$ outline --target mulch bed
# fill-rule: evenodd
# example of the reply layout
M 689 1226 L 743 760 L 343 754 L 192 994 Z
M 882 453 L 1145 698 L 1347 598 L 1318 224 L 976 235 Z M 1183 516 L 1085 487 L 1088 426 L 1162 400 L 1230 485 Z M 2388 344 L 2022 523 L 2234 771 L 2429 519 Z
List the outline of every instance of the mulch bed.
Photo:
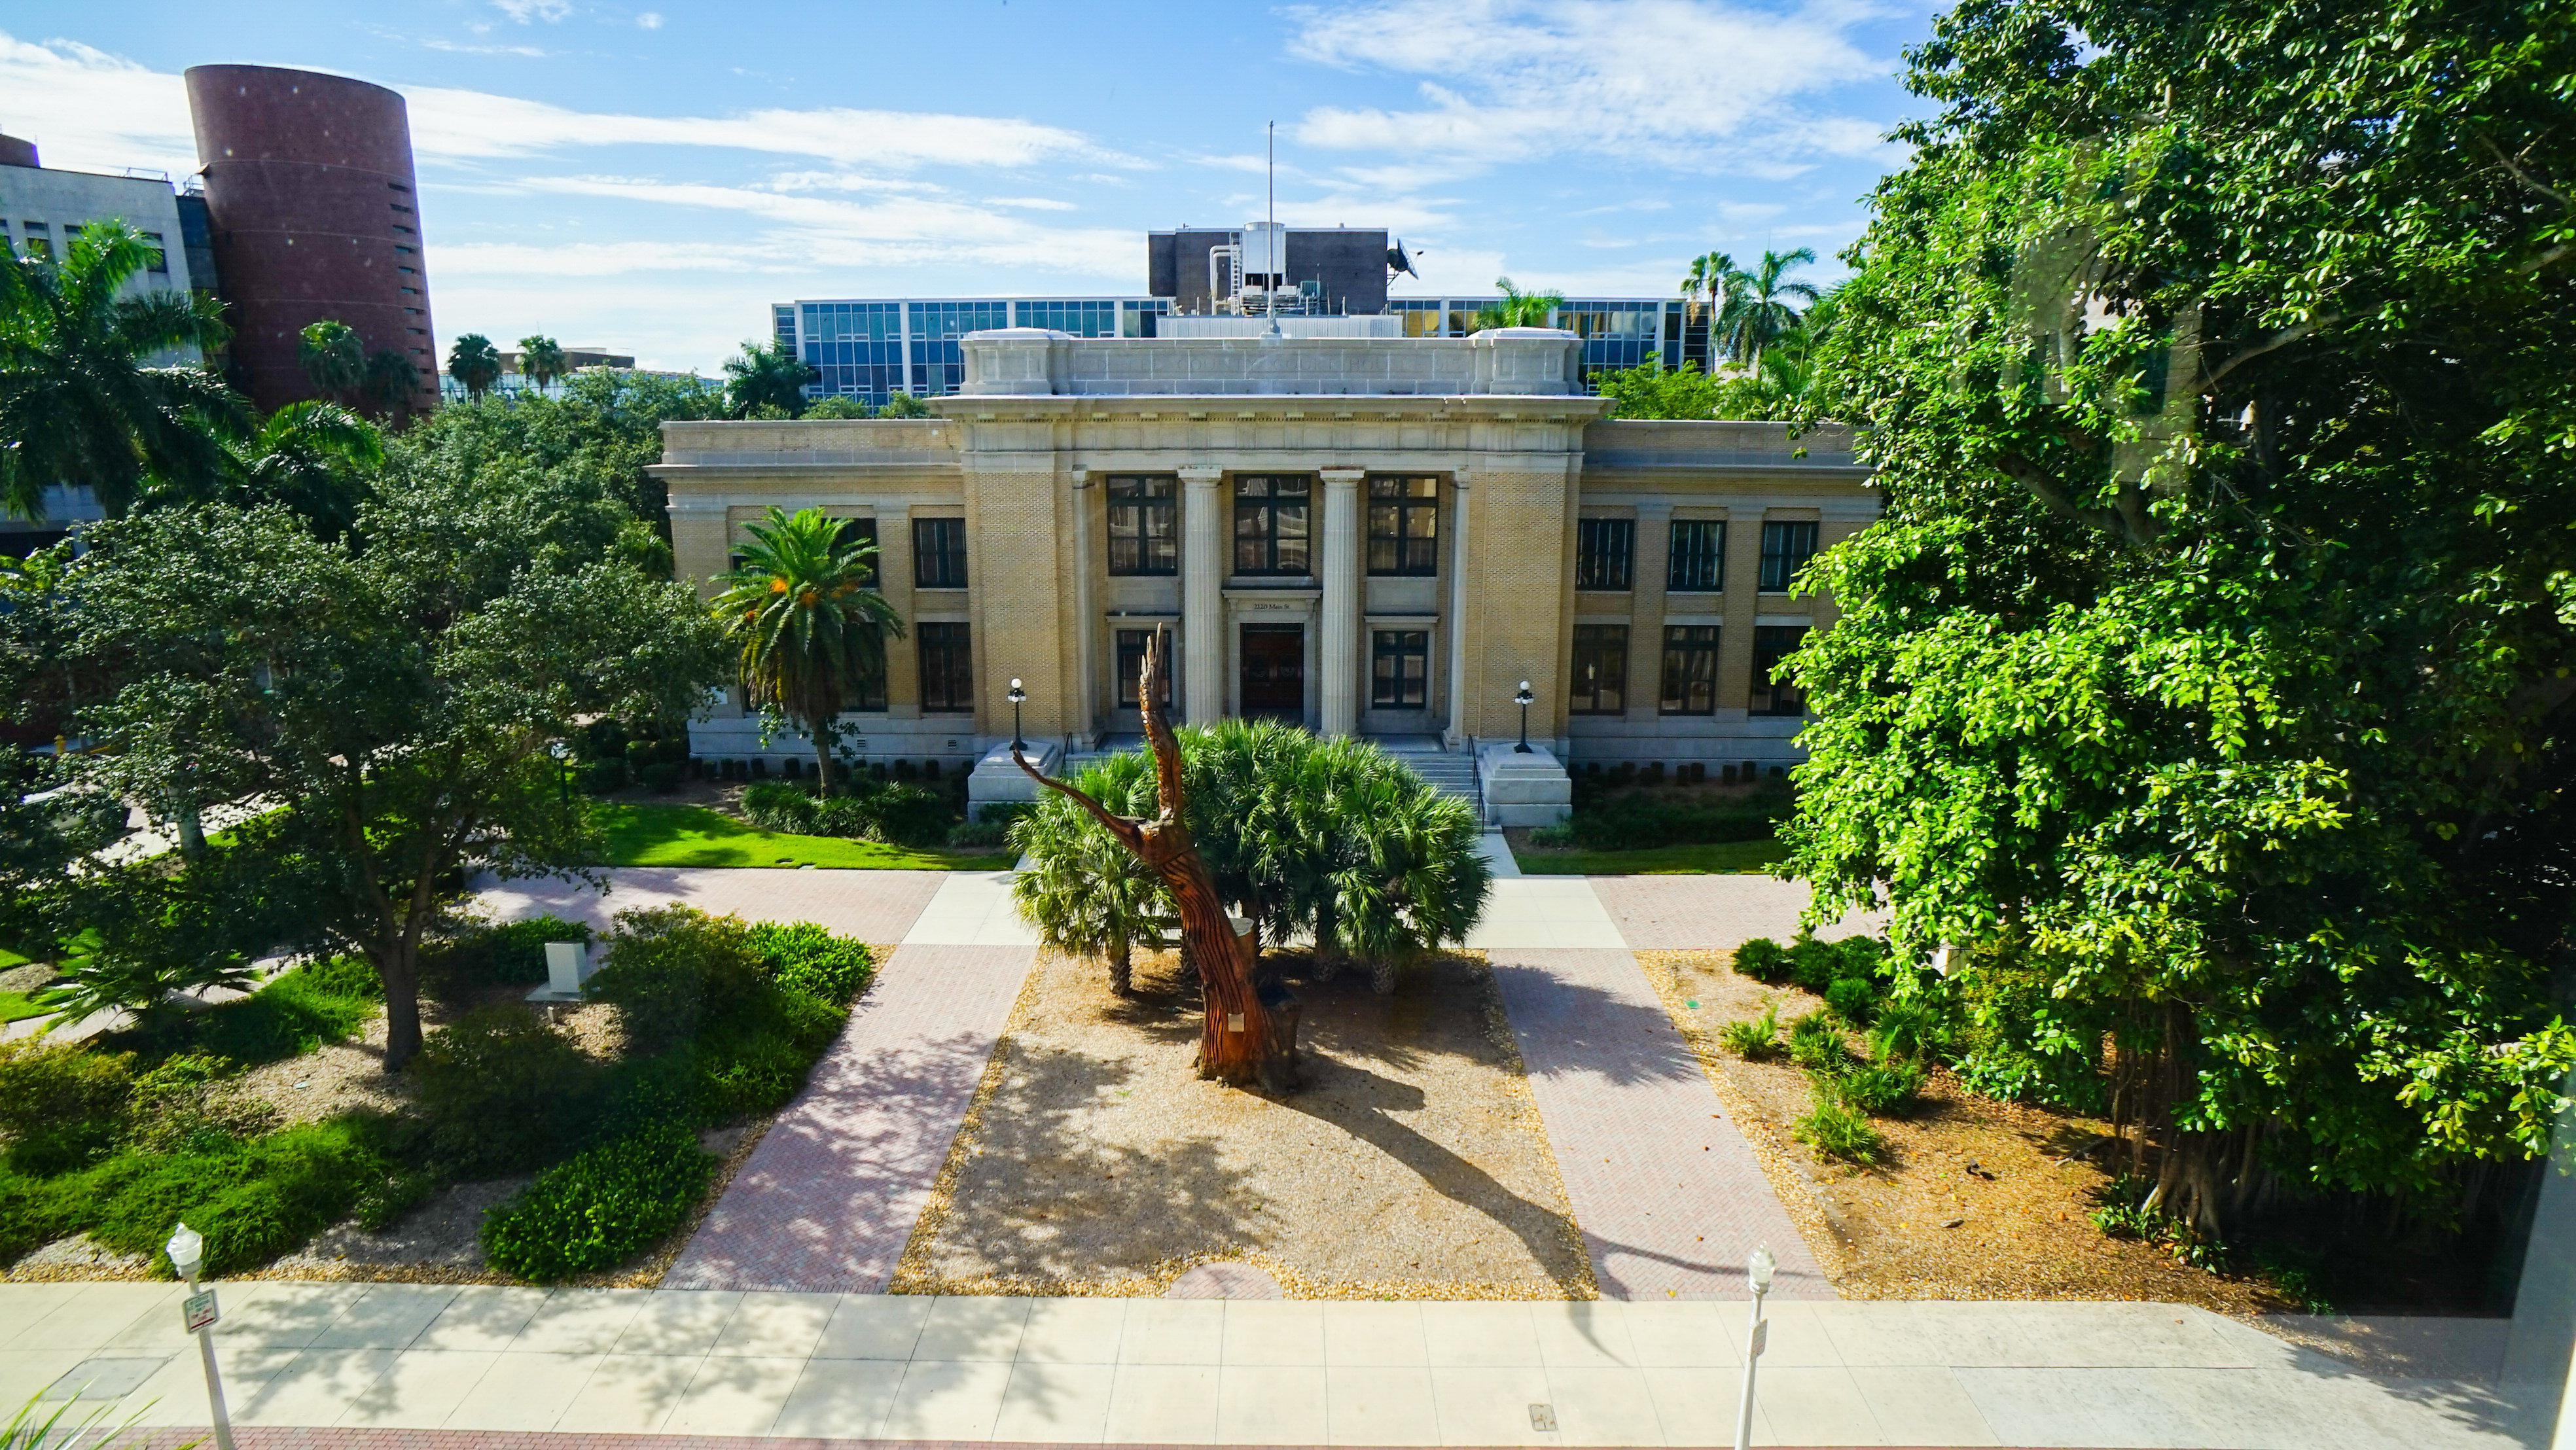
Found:
M 1363 976 L 1301 982 L 1306 1085 L 1281 1101 L 1199 1080 L 1191 1066 L 1198 1034 L 1197 995 L 1170 954 L 1138 959 L 1135 999 L 1113 997 L 1102 965 L 1042 952 L 897 1273 L 896 1293 L 1159 1294 L 1195 1265 L 1233 1261 L 1263 1268 L 1294 1298 L 1592 1298 L 1590 1270 L 1488 969 L 1472 955 L 1443 956 L 1406 974 L 1393 997 L 1375 997 Z

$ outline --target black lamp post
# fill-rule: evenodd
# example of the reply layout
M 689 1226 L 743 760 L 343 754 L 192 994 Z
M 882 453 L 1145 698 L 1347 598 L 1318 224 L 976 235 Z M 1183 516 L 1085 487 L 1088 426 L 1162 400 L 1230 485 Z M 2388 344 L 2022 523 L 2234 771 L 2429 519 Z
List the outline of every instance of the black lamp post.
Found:
M 1010 682 L 1007 698 L 1013 706 L 1014 718 L 1014 728 L 1011 747 L 1015 754 L 1025 750 L 1021 727 L 1022 704 L 1027 697 L 1021 678 L 1013 677 Z
M 1529 706 L 1535 701 L 1530 682 L 1525 679 L 1520 682 L 1513 700 L 1520 706 L 1521 718 L 1520 738 L 1514 753 L 1531 753 L 1527 730 Z
M 558 779 L 560 801 L 568 806 L 569 794 L 569 746 L 559 739 L 548 747 L 549 754 L 553 759 Z

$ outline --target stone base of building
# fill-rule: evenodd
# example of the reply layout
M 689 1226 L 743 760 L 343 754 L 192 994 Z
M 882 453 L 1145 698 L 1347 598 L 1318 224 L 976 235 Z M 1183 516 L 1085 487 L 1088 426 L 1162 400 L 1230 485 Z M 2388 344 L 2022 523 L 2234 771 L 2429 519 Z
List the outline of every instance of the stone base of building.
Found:
M 1661 762 L 1669 770 L 1687 764 L 1703 764 L 1713 777 L 1730 765 L 1740 772 L 1748 762 L 1761 776 L 1797 764 L 1806 757 L 1796 738 L 1807 722 L 1802 717 L 1751 716 L 1739 709 L 1712 717 L 1576 718 L 1571 721 L 1566 758 L 1575 772 L 1593 766 L 1608 769 L 1624 763 L 1640 766 Z
M 986 742 L 965 716 L 946 718 L 873 718 L 845 723 L 841 749 L 869 763 L 938 762 L 943 769 L 969 769 L 983 753 Z M 780 732 L 762 741 L 758 716 L 729 715 L 693 720 L 689 727 L 690 755 L 703 761 L 765 761 L 767 770 L 779 771 L 787 761 L 809 762 L 814 758 L 811 738 L 800 732 Z

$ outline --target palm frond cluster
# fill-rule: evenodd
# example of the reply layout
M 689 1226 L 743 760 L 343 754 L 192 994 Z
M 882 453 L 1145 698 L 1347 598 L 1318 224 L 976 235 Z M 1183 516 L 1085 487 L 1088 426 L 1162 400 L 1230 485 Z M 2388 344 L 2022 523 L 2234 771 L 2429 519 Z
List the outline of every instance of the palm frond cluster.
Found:
M 773 506 L 764 520 L 749 526 L 750 536 L 713 607 L 739 647 L 741 681 L 751 705 L 776 712 L 811 736 L 816 746 L 818 778 L 828 789 L 833 771 L 834 726 L 840 714 L 873 694 L 884 678 L 886 637 L 905 633 L 900 615 L 873 586 L 877 567 L 877 547 L 817 507 L 790 514 Z
M 1477 848 L 1481 828 L 1470 805 L 1436 791 L 1408 768 L 1365 741 L 1326 740 L 1276 721 L 1227 721 L 1180 731 L 1191 834 L 1229 905 L 1254 922 L 1265 943 L 1310 942 L 1320 971 L 1365 963 L 1380 992 L 1392 991 L 1402 966 L 1466 935 L 1480 917 L 1491 886 L 1491 869 Z M 1071 801 L 1052 795 L 1013 827 L 1013 841 L 1029 858 L 1013 889 L 1022 915 L 1058 950 L 1109 957 L 1115 990 L 1127 991 L 1128 956 L 1136 942 L 1159 943 L 1173 924 L 1173 909 L 1160 882 Z M 1149 760 L 1130 753 L 1088 767 L 1073 783 L 1114 812 L 1135 817 L 1151 816 L 1159 799 Z

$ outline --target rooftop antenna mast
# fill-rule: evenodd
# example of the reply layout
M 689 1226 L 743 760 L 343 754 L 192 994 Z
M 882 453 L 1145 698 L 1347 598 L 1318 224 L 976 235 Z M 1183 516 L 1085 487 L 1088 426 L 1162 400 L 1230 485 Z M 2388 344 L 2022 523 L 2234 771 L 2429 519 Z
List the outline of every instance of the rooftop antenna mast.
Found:
M 1270 320 L 1266 338 L 1276 340 L 1284 338 L 1277 311 L 1279 282 L 1284 281 L 1284 237 L 1276 227 L 1275 144 L 1275 120 L 1267 122 L 1268 154 L 1268 245 L 1278 253 L 1265 259 L 1265 267 L 1278 269 L 1264 274 L 1265 308 Z

